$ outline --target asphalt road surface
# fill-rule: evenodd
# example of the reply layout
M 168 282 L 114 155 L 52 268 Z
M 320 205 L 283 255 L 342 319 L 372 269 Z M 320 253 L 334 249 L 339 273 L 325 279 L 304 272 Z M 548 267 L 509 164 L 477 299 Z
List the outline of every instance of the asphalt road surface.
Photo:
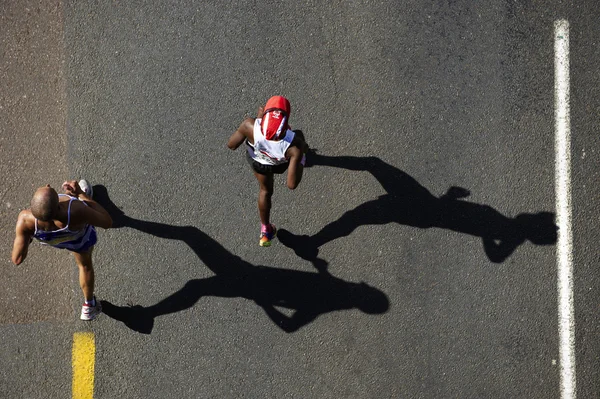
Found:
M 573 247 L 576 393 L 581 398 L 600 397 L 598 266 L 599 112 L 600 17 L 596 1 L 410 1 L 325 2 L 65 2 L 5 1 L 0 4 L 0 139 L 2 271 L 0 290 L 0 398 L 72 398 L 74 333 L 91 332 L 94 338 L 94 367 L 87 378 L 96 398 L 559 398 L 562 394 L 557 287 L 557 240 L 555 184 L 554 23 L 561 18 L 570 22 Z M 78 321 L 81 298 L 74 261 L 68 253 L 33 245 L 25 263 L 18 267 L 9 262 L 17 211 L 27 207 L 34 188 L 49 183 L 57 188 L 66 178 L 86 178 L 96 185 L 96 195 L 114 215 L 115 228 L 101 232 L 94 254 L 97 293 L 106 312 L 93 322 Z M 232 153 L 225 144 L 240 122 L 276 93 L 292 101 L 291 127 L 302 130 L 312 148 L 300 187 L 288 191 L 284 176 L 276 178 L 271 219 L 281 230 L 272 248 L 259 248 L 258 186 L 244 158 L 243 147 Z

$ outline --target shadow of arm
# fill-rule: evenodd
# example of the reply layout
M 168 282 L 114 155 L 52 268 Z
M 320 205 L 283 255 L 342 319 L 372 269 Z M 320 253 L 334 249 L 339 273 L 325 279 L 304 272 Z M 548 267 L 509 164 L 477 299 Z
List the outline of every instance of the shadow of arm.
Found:
M 497 243 L 493 238 L 487 237 L 482 237 L 482 239 L 484 250 L 490 261 L 497 263 L 501 263 L 505 261 L 524 240 L 514 239 L 507 239 L 501 240 Z
M 298 331 L 300 328 L 316 319 L 317 315 L 313 313 L 309 313 L 301 311 L 296 311 L 290 318 L 278 310 L 271 304 L 259 304 L 263 309 L 269 318 L 279 327 L 284 331 L 288 333 L 292 333 Z

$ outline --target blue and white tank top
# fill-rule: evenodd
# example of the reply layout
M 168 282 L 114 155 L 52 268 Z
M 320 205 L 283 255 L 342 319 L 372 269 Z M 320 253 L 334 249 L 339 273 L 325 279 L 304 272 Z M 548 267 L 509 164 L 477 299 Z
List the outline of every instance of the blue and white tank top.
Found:
M 291 144 L 295 134 L 292 130 L 288 129 L 284 137 L 280 140 L 267 140 L 261 130 L 261 118 L 256 118 L 253 132 L 254 144 L 252 144 L 248 141 L 246 141 L 248 147 L 247 149 L 251 158 L 260 163 L 266 165 L 278 165 L 289 161 L 285 157 L 285 153 Z
M 35 231 L 33 237 L 45 245 L 49 245 L 58 248 L 72 250 L 79 250 L 87 243 L 94 230 L 93 225 L 85 225 L 81 230 L 69 230 L 71 205 L 74 200 L 79 200 L 85 205 L 88 206 L 84 201 L 82 201 L 77 198 L 64 194 L 59 194 L 59 196 L 65 196 L 70 198 L 68 208 L 68 216 L 67 225 L 63 228 L 51 231 L 38 230 L 38 220 L 35 218 Z

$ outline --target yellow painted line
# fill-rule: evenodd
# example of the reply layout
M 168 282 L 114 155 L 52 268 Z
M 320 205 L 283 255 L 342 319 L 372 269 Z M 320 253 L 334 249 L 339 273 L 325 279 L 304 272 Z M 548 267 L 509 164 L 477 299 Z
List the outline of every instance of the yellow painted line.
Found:
M 90 332 L 76 332 L 73 337 L 72 360 L 73 379 L 72 382 L 72 399 L 93 399 L 94 383 L 95 344 L 94 334 Z

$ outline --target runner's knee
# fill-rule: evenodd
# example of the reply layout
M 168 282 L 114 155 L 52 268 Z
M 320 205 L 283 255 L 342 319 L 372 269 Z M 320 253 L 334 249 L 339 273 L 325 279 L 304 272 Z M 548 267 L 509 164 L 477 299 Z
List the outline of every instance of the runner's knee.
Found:
M 260 195 L 268 197 L 271 197 L 273 194 L 273 190 L 274 189 L 262 186 L 261 186 L 259 191 Z
M 75 254 L 75 259 L 78 266 L 83 271 L 87 271 L 92 270 L 93 272 L 93 265 L 92 261 L 91 254 Z
M 85 263 L 78 263 L 78 265 L 79 269 L 83 272 L 93 272 L 93 266 L 90 262 L 89 264 Z

